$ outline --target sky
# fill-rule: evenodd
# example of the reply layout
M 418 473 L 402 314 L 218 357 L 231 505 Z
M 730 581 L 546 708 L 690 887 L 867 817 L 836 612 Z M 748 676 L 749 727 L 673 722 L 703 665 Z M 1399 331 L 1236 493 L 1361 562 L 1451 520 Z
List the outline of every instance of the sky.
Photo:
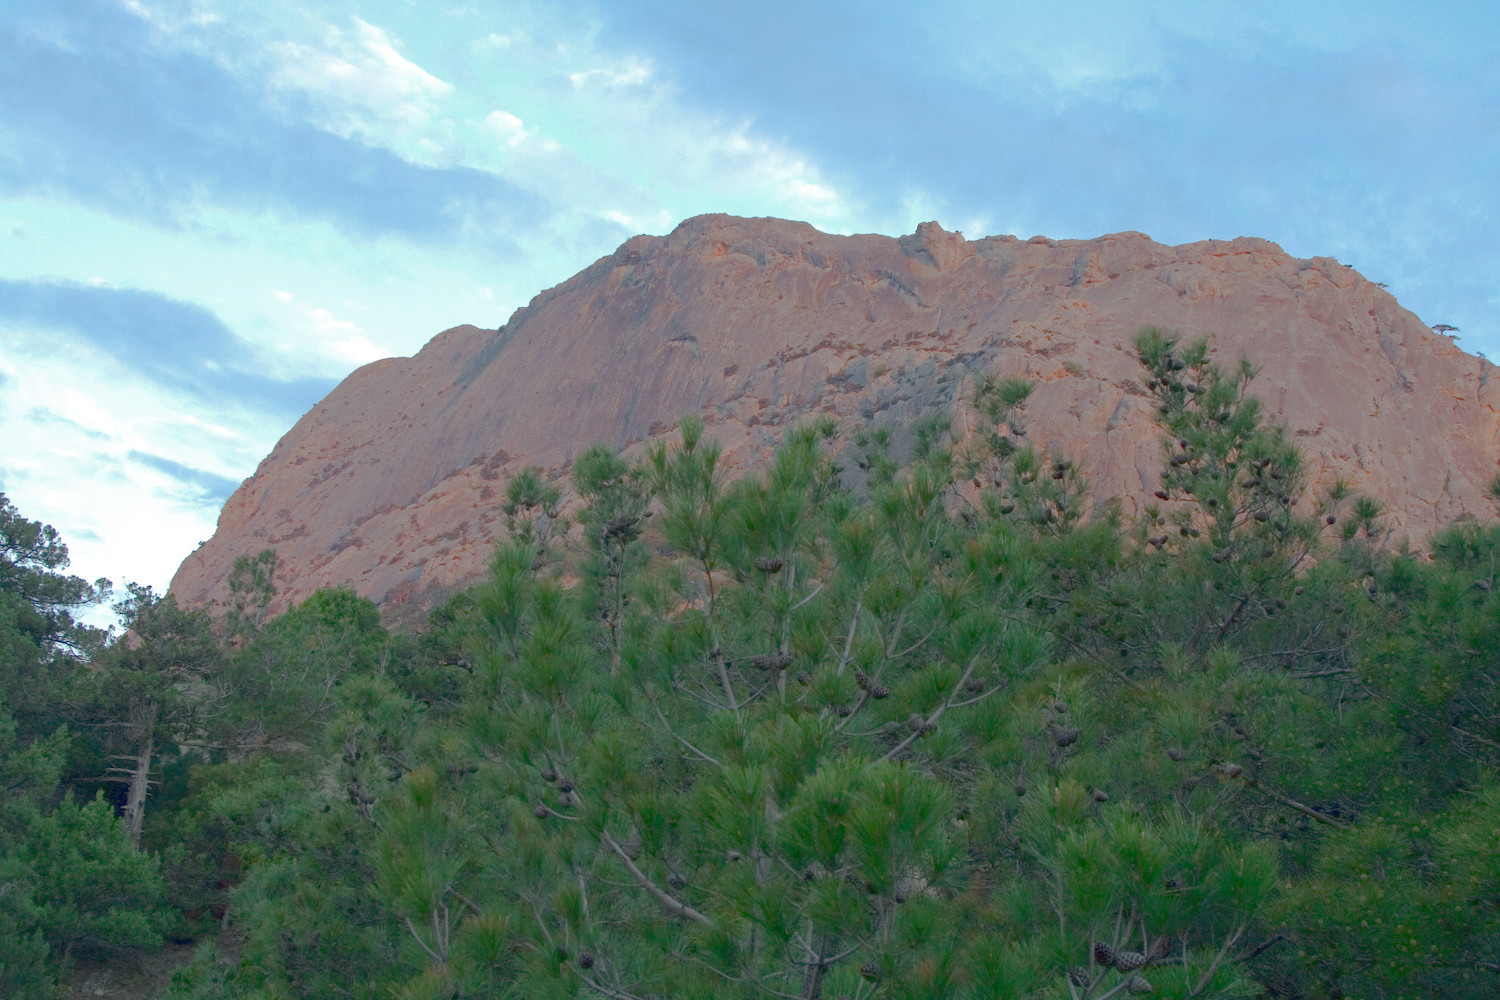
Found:
M 1500 358 L 1500 4 L 1254 0 L 859 3 L 611 0 L 607 3 L 346 0 L 0 0 L 0 488 L 25 516 L 59 528 L 79 575 L 165 586 L 183 557 L 213 533 L 220 506 L 300 416 L 360 364 L 410 353 L 458 323 L 498 328 L 516 308 L 639 233 L 664 234 L 695 213 L 717 212 L 802 219 L 828 232 L 902 235 L 928 219 L 965 234 L 1084 238 L 1133 229 L 1170 244 L 1257 235 L 1298 256 L 1328 255 L 1355 266 L 1430 324 L 1457 326 L 1460 346 Z

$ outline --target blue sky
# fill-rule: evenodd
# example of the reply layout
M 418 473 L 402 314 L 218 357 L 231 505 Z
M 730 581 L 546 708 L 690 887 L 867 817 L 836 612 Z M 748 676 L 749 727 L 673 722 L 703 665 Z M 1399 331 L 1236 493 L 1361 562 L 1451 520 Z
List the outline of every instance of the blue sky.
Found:
M 1459 326 L 1462 346 L 1500 356 L 1500 246 L 1492 235 L 1500 206 L 1500 7 L 1474 3 L 1166 2 L 694 3 L 641 0 L 565 4 L 371 0 L 6 0 L 0 7 L 0 435 L 0 486 L 27 516 L 56 524 L 71 545 L 76 573 L 164 585 L 183 556 L 212 533 L 220 504 L 297 418 L 354 367 L 383 356 L 413 354 L 431 335 L 462 322 L 498 327 L 515 308 L 639 232 L 664 233 L 689 215 L 715 211 L 802 219 L 831 232 L 907 233 L 929 218 L 974 238 L 995 233 L 1077 238 L 1135 229 L 1169 243 L 1250 235 L 1275 240 L 1297 256 L 1333 255 L 1388 287 L 1426 322 Z

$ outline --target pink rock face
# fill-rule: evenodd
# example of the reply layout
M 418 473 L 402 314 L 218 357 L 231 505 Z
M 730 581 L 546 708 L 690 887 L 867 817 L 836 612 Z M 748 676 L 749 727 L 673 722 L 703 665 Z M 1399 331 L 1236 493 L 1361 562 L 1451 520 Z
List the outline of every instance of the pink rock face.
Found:
M 1027 408 L 1031 441 L 1082 463 L 1101 498 L 1118 496 L 1133 513 L 1156 488 L 1162 450 L 1131 341 L 1146 324 L 1212 337 L 1222 363 L 1246 355 L 1262 369 L 1252 388 L 1303 447 L 1316 484 L 1341 476 L 1387 503 L 1393 527 L 1417 540 L 1465 513 L 1489 513 L 1484 489 L 1495 472 L 1499 426 L 1494 366 L 1459 350 L 1361 275 L 1330 258 L 1294 259 L 1268 241 L 1246 238 L 1165 247 L 1136 232 L 1079 241 L 994 237 L 970 242 L 929 222 L 907 237 L 829 236 L 797 222 L 704 215 L 661 237 L 640 236 L 521 309 L 499 331 L 463 326 L 439 334 L 413 358 L 384 360 L 357 370 L 298 422 L 225 505 L 215 537 L 184 561 L 170 588 L 185 605 L 200 606 L 227 597 L 226 579 L 236 557 L 273 547 L 280 558 L 277 608 L 302 600 L 322 586 L 348 584 L 392 611 L 405 602 L 419 607 L 481 577 L 504 520 L 498 509 L 507 475 L 529 464 L 561 476 L 575 453 L 599 440 L 626 448 L 671 431 L 682 414 L 701 413 L 735 469 L 754 467 L 799 417 L 834 413 L 847 429 L 872 421 L 909 419 L 934 406 L 957 406 L 960 431 L 973 374 L 997 371 L 1038 383 Z

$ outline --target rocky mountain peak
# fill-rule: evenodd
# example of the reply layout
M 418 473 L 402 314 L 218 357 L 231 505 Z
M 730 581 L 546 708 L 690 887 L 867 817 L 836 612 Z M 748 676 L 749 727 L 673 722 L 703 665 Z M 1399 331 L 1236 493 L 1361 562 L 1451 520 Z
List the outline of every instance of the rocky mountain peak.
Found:
M 171 586 L 181 602 L 197 606 L 223 598 L 234 558 L 272 546 L 281 559 L 279 602 L 299 601 L 321 586 L 348 584 L 384 605 L 423 604 L 480 578 L 503 520 L 497 509 L 506 476 L 529 464 L 561 477 L 574 454 L 596 440 L 630 448 L 669 432 L 683 414 L 701 414 L 736 469 L 761 462 L 789 425 L 810 414 L 831 413 L 849 428 L 876 421 L 901 425 L 933 407 L 962 407 L 973 374 L 998 370 L 1038 384 L 1027 409 L 1033 442 L 1082 462 L 1102 498 L 1116 496 L 1130 513 L 1150 498 L 1161 462 L 1158 434 L 1132 346 L 1135 331 L 1149 324 L 1212 337 L 1222 361 L 1246 355 L 1262 369 L 1252 388 L 1296 435 L 1319 482 L 1342 476 L 1385 501 L 1396 529 L 1417 539 L 1466 512 L 1483 512 L 1500 445 L 1494 366 L 1459 350 L 1356 271 L 1332 258 L 1294 259 L 1272 242 L 1249 238 L 1166 246 L 1134 231 L 1075 241 L 997 236 L 971 241 L 930 221 L 906 237 L 828 235 L 800 222 L 710 215 L 688 219 L 665 237 L 638 236 L 516 312 L 499 330 L 463 326 L 440 333 L 414 357 L 380 361 L 357 370 L 298 422 L 225 505 L 214 537 L 185 560 Z

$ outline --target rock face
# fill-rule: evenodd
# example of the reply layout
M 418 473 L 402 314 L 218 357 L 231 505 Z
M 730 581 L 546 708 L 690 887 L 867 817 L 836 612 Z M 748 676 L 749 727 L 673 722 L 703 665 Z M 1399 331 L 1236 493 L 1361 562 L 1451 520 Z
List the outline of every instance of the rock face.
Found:
M 1136 232 L 1077 242 L 999 237 L 968 241 L 929 222 L 907 237 L 829 236 L 799 222 L 708 215 L 688 220 L 666 237 L 637 236 L 571 279 L 537 297 L 498 331 L 462 326 L 438 335 L 413 358 L 383 360 L 357 370 L 298 422 L 225 505 L 215 536 L 183 562 L 170 589 L 193 607 L 223 598 L 234 558 L 273 546 L 280 557 L 278 605 L 299 601 L 321 586 L 348 584 L 387 607 L 424 604 L 481 576 L 503 520 L 498 510 L 506 475 L 528 464 L 562 475 L 574 454 L 597 440 L 627 447 L 670 431 L 684 413 L 702 414 L 734 467 L 750 467 L 766 456 L 786 427 L 810 413 L 835 413 L 845 425 L 908 419 L 931 407 L 962 403 L 974 372 L 999 371 L 1038 383 L 1027 408 L 1031 441 L 1082 462 L 1101 497 L 1120 496 L 1131 513 L 1155 490 L 1162 452 L 1131 339 L 1144 324 L 1212 336 L 1221 362 L 1246 355 L 1263 369 L 1252 389 L 1295 433 L 1317 481 L 1341 476 L 1387 502 L 1394 527 L 1418 540 L 1461 514 L 1488 512 L 1484 491 L 1500 454 L 1500 389 L 1493 365 L 1461 351 L 1352 269 L 1329 258 L 1295 259 L 1260 238 L 1164 246 Z

